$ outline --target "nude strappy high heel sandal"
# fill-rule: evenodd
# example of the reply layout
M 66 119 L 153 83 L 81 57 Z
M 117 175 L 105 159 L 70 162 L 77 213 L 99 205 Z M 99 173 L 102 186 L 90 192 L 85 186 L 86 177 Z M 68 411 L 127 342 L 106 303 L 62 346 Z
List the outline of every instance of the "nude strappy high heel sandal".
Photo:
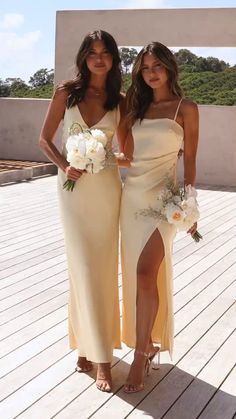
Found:
M 160 360 L 160 350 L 159 348 L 153 352 L 149 353 L 144 352 L 137 350 L 135 351 L 134 356 L 135 358 L 135 355 L 140 355 L 145 357 L 146 359 L 144 370 L 144 375 L 148 376 L 150 373 L 150 366 L 151 368 L 151 365 L 153 369 L 157 369 L 159 368 Z M 145 390 L 144 389 L 144 383 L 138 384 L 140 385 L 125 384 L 124 388 L 124 392 L 127 393 L 134 393 Z M 157 356 L 157 363 L 156 363 L 152 366 L 154 362 L 154 360 Z

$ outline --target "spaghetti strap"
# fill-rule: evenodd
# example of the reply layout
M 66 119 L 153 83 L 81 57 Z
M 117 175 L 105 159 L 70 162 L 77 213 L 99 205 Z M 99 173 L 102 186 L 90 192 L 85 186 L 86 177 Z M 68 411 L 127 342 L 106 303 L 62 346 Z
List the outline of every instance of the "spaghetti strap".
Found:
M 176 118 L 178 114 L 179 108 L 183 99 L 182 97 L 179 101 L 176 111 L 174 118 L 174 121 L 176 121 Z

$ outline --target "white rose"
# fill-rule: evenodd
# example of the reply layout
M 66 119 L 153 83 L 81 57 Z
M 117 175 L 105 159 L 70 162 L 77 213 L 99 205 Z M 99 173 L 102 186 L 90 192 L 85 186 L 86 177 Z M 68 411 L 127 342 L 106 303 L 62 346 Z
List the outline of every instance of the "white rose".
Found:
M 168 222 L 177 226 L 179 225 L 177 224 L 181 224 L 184 219 L 185 215 L 184 211 L 181 210 L 177 205 L 173 204 L 167 204 L 165 211 Z
M 107 143 L 107 138 L 104 132 L 100 130 L 96 129 L 92 129 L 91 132 L 92 137 L 97 141 L 101 143 L 105 147 Z

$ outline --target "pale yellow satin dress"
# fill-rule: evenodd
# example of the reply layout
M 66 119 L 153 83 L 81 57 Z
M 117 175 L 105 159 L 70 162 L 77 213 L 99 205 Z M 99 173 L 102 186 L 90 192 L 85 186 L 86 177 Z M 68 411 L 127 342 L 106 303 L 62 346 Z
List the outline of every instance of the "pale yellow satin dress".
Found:
M 79 348 L 79 356 L 86 356 L 88 360 L 99 363 L 111 361 L 113 348 L 120 348 L 120 320 L 118 290 L 118 255 L 119 221 L 121 190 L 121 181 L 115 158 L 110 157 L 108 166 L 96 174 L 85 174 L 77 180 L 73 192 L 63 190 L 63 184 L 66 180 L 64 173 L 60 169 L 58 175 L 58 185 L 59 205 L 63 224 L 70 285 L 68 318 L 69 324 L 69 342 L 72 349 Z M 101 120 L 94 126 L 89 128 L 102 130 L 108 137 L 108 149 L 112 150 L 113 137 L 119 122 L 119 110 L 115 109 L 107 112 Z M 70 109 L 66 109 L 64 117 L 63 138 L 64 146 L 68 136 L 69 129 L 74 122 L 80 123 L 84 129 L 88 128 L 82 117 L 78 107 L 74 106 Z M 66 156 L 65 145 L 62 152 Z
M 167 176 L 176 181 L 176 172 L 177 156 L 183 140 L 183 128 L 176 122 L 176 118 L 180 103 L 180 101 L 173 120 L 167 118 L 159 119 L 149 119 L 137 120 L 133 126 L 132 131 L 134 146 L 133 160 L 127 175 L 122 195 L 121 212 L 121 249 L 122 261 L 123 295 L 122 340 L 130 347 L 135 347 L 136 341 L 136 304 L 137 282 L 137 266 L 139 258 L 152 233 L 158 228 L 162 238 L 164 246 L 165 255 L 158 272 L 157 283 L 159 298 L 159 308 L 152 332 L 152 341 L 160 345 L 161 351 L 167 350 L 171 355 L 173 348 L 173 311 L 172 260 L 172 251 L 173 241 L 176 234 L 176 228 L 165 221 L 160 222 L 152 218 L 139 215 L 140 210 L 150 207 L 155 208 L 155 203 L 158 192 L 163 188 Z

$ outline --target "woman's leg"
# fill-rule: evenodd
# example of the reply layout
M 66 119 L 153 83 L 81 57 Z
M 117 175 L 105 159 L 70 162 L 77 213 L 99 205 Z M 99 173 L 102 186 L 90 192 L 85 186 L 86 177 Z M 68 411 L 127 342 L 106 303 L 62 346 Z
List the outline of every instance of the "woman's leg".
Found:
M 136 344 L 134 361 L 132 363 L 125 387 L 126 391 L 142 390 L 143 386 L 145 367 L 147 360 L 147 356 L 150 346 L 152 346 L 151 339 L 151 334 L 157 313 L 159 304 L 157 286 L 157 277 L 160 265 L 164 257 L 164 246 L 163 241 L 158 229 L 156 229 L 145 246 L 139 258 L 137 269 L 137 285 L 136 316 Z
M 93 366 L 92 362 L 86 359 L 88 358 L 79 356 L 78 359 L 76 368 L 77 372 L 84 373 L 88 372 L 92 370 Z
M 97 368 L 97 372 L 96 385 L 99 390 L 106 392 L 110 392 L 112 387 L 111 367 L 111 364 L 109 363 L 99 363 Z

